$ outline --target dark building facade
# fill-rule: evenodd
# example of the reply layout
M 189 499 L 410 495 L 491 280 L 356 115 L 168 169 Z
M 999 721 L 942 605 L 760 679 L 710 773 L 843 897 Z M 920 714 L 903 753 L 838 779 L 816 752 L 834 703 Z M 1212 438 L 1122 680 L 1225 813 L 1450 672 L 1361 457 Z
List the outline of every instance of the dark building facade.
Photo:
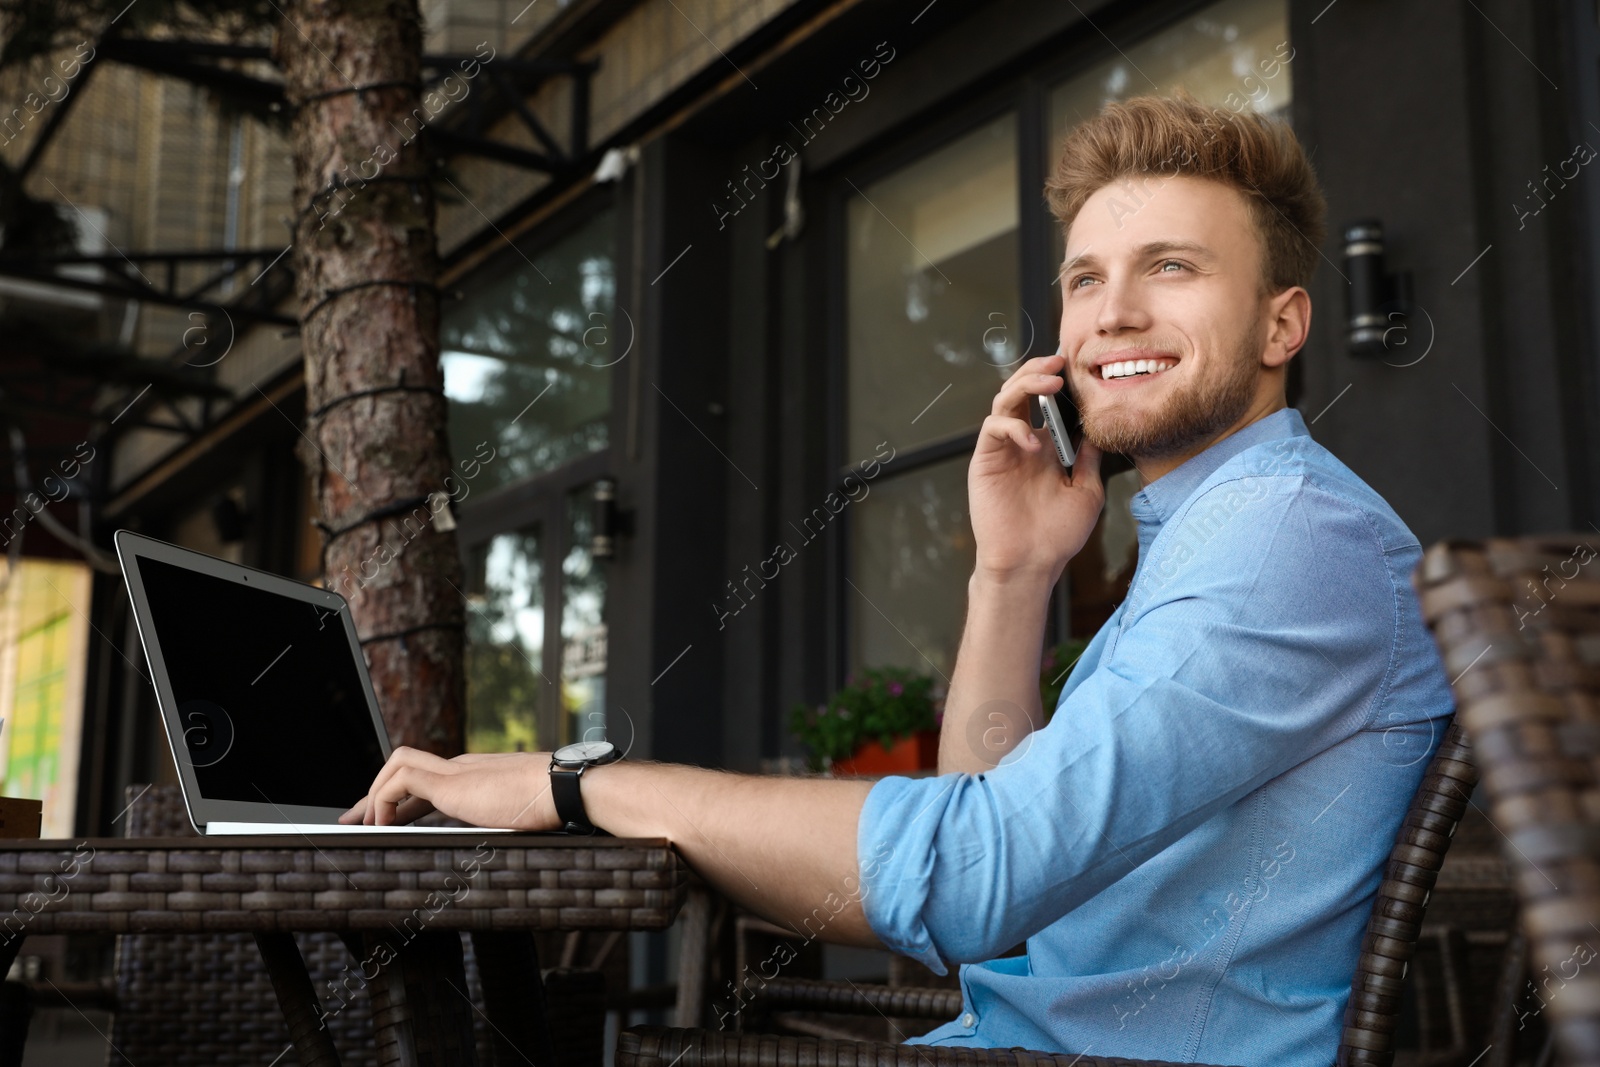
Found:
M 772 3 L 718 34 L 705 61 L 631 52 L 651 31 L 636 21 L 659 4 L 573 4 L 517 54 L 647 66 L 662 75 L 595 126 L 584 172 L 496 197 L 488 171 L 461 171 L 462 198 L 441 228 L 448 291 L 442 355 L 460 483 L 449 490 L 471 585 L 473 748 L 546 748 L 602 727 L 644 756 L 745 769 L 800 751 L 785 727 L 790 705 L 823 700 L 858 666 L 900 665 L 942 679 L 951 672 L 973 550 L 965 509 L 965 463 L 993 392 L 1020 359 L 1054 351 L 1061 238 L 1041 193 L 1062 135 L 1106 100 L 1185 86 L 1212 106 L 1281 115 L 1305 144 L 1328 197 L 1330 232 L 1313 285 L 1313 337 L 1295 359 L 1290 396 L 1317 438 L 1382 493 L 1420 539 L 1594 528 L 1600 464 L 1596 299 L 1600 183 L 1588 165 L 1600 143 L 1600 30 L 1594 5 L 1274 0 L 1079 2 Z M 238 401 L 198 439 L 164 451 L 123 438 L 99 532 L 125 525 L 309 580 L 322 577 L 297 451 L 304 400 L 292 337 L 261 326 L 224 361 Z M 117 813 L 123 783 L 163 778 L 166 754 L 119 581 L 96 578 L 77 822 L 88 833 Z M 1097 532 L 1058 590 L 1052 636 L 1087 636 L 1115 608 L 1135 564 L 1127 497 L 1137 485 L 1122 463 Z M 1379 354 L 1352 353 L 1348 319 L 1356 294 L 1343 230 L 1362 219 L 1382 223 L 1386 272 L 1409 275 L 1412 306 Z M 612 558 L 595 554 L 596 520 L 614 525 Z

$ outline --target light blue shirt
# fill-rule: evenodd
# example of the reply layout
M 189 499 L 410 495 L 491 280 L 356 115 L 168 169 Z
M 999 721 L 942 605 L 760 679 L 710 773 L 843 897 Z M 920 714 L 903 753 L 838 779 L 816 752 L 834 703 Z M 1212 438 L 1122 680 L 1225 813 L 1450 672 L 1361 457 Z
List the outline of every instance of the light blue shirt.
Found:
M 1066 683 L 1052 719 L 985 773 L 881 778 L 869 792 L 857 828 L 866 921 L 887 946 L 942 973 L 958 962 L 964 1013 L 911 1043 L 998 1047 L 1256 1067 L 1327 1067 L 1333 1061 L 1364 930 L 1395 835 L 1454 704 L 1442 663 L 1409 580 L 1422 552 L 1418 540 L 1382 498 L 1309 435 L 1299 411 L 1285 407 L 1222 440 L 1141 489 L 1130 502 L 1139 530 L 1139 560 L 1127 597 L 1093 638 Z M 1025 956 L 994 958 L 1026 941 Z

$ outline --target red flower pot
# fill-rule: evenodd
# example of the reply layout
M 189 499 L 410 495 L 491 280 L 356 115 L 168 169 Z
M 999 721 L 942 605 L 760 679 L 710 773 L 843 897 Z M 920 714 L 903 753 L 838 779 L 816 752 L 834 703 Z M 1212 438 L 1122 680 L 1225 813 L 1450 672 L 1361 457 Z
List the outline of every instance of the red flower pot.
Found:
M 849 759 L 833 761 L 832 771 L 835 776 L 882 776 L 936 768 L 939 739 L 938 731 L 924 731 L 901 739 L 892 748 L 886 749 L 878 740 L 870 740 L 861 745 Z

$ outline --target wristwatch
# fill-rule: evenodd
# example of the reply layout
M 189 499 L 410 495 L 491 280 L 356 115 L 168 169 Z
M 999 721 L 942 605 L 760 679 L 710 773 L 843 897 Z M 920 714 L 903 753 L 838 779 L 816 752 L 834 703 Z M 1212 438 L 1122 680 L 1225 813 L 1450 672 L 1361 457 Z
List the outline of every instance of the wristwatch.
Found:
M 553 753 L 549 770 L 551 790 L 557 813 L 563 822 L 563 831 L 571 834 L 593 835 L 597 830 L 588 820 L 581 796 L 579 781 L 584 771 L 591 767 L 615 762 L 622 758 L 622 754 L 610 741 L 583 741 L 564 746 Z

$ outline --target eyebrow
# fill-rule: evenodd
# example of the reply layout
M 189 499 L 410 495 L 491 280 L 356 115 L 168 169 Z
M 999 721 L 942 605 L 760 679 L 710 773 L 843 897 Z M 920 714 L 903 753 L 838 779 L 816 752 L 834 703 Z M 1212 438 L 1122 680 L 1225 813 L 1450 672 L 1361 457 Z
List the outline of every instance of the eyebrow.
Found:
M 1175 240 L 1159 240 L 1146 243 L 1135 249 L 1136 256 L 1142 259 L 1165 253 L 1180 252 L 1187 253 L 1201 259 L 1214 260 L 1217 256 L 1212 249 L 1199 243 Z M 1077 267 L 1087 265 L 1099 265 L 1099 259 L 1086 250 L 1078 255 L 1063 262 L 1057 279 Z

